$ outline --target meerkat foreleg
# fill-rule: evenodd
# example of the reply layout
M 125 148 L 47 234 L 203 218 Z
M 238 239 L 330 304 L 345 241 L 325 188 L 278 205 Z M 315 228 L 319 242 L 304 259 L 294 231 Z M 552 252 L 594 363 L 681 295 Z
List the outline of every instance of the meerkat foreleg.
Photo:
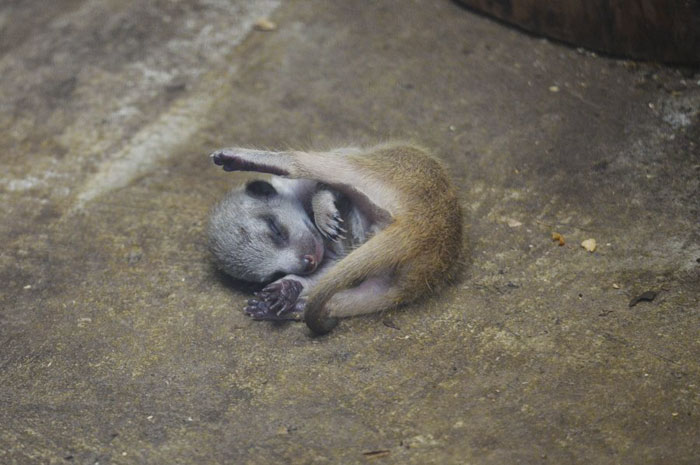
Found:
M 372 276 L 368 277 L 357 286 L 352 288 L 340 291 L 334 295 L 326 304 L 330 318 L 341 318 L 366 314 L 393 307 L 398 303 L 402 294 L 400 289 L 389 275 Z
M 307 152 L 295 151 L 277 152 L 239 148 L 228 148 L 215 151 L 210 156 L 215 163 L 227 171 L 254 171 L 292 178 L 310 179 L 327 184 L 349 196 L 358 207 L 372 215 L 379 222 L 386 224 L 390 223 L 391 213 L 398 202 L 391 186 L 377 180 L 370 171 L 359 168 L 357 160 L 362 158 L 362 151 L 349 148 L 347 153 L 341 151 L 329 152 Z
M 347 232 L 340 224 L 344 222 L 335 204 L 336 199 L 336 195 L 332 192 L 326 189 L 319 189 L 313 196 L 311 200 L 313 219 L 317 228 L 324 237 L 334 242 L 344 239 Z
M 253 171 L 265 173 L 281 176 L 286 176 L 296 177 L 290 171 L 290 157 L 285 157 L 282 152 L 272 152 L 259 150 L 240 148 L 228 148 L 215 151 L 210 156 L 215 164 L 221 166 L 226 171 Z

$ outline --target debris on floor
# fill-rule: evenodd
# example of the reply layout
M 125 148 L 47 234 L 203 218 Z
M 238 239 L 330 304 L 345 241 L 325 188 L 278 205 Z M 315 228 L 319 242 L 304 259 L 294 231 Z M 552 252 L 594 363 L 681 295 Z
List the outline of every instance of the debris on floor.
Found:
M 630 300 L 629 305 L 629 307 L 633 307 L 638 303 L 642 301 L 646 301 L 650 302 L 654 300 L 657 295 L 657 292 L 649 290 L 637 296 Z
M 565 245 L 565 241 L 564 236 L 559 233 L 555 232 L 553 232 L 551 237 L 553 241 L 557 241 L 559 246 L 563 246 Z
M 262 18 L 255 22 L 254 27 L 256 30 L 266 32 L 273 31 L 277 29 L 277 24 L 265 18 Z
M 590 238 L 581 242 L 581 246 L 591 253 L 595 251 L 597 245 L 595 239 L 591 238 Z

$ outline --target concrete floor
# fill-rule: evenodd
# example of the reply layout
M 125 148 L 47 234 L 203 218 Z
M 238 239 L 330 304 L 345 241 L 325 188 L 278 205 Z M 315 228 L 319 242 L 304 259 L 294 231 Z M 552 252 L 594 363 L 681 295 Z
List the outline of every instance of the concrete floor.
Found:
M 0 4 L 0 206 L 0 464 L 386 463 L 391 464 L 700 464 L 700 73 L 605 58 L 519 33 L 445 1 L 225 1 L 27 0 Z M 239 179 L 212 166 L 205 154 L 221 145 L 321 147 L 350 142 L 368 143 L 393 138 L 412 139 L 430 147 L 445 161 L 460 189 L 467 220 L 467 266 L 462 281 L 430 300 L 385 314 L 346 320 L 328 337 L 312 338 L 303 324 L 274 325 L 250 321 L 241 311 L 247 295 L 213 269 L 203 233 L 209 208 Z M 630 299 L 649 289 L 658 292 L 656 299 L 629 307 Z M 278 27 L 266 33 L 252 28 L 259 17 L 270 17 Z M 578 244 L 591 237 L 598 243 L 590 254 Z M 562 247 L 550 238 L 554 231 L 566 237 Z

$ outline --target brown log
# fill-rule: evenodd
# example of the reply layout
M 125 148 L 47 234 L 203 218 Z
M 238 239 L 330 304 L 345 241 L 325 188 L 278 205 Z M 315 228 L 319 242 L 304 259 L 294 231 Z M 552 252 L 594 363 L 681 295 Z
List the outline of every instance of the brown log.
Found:
M 461 4 L 522 28 L 530 32 L 609 54 L 647 60 L 684 64 L 700 64 L 700 0 L 456 0 Z

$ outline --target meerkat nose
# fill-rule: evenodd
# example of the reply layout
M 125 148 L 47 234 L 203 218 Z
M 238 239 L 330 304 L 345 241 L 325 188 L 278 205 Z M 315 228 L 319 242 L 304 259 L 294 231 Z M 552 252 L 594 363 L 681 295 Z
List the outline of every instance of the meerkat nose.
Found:
M 303 258 L 304 266 L 304 270 L 306 273 L 310 273 L 314 271 L 315 271 L 317 264 L 316 258 L 312 255 L 305 255 Z

